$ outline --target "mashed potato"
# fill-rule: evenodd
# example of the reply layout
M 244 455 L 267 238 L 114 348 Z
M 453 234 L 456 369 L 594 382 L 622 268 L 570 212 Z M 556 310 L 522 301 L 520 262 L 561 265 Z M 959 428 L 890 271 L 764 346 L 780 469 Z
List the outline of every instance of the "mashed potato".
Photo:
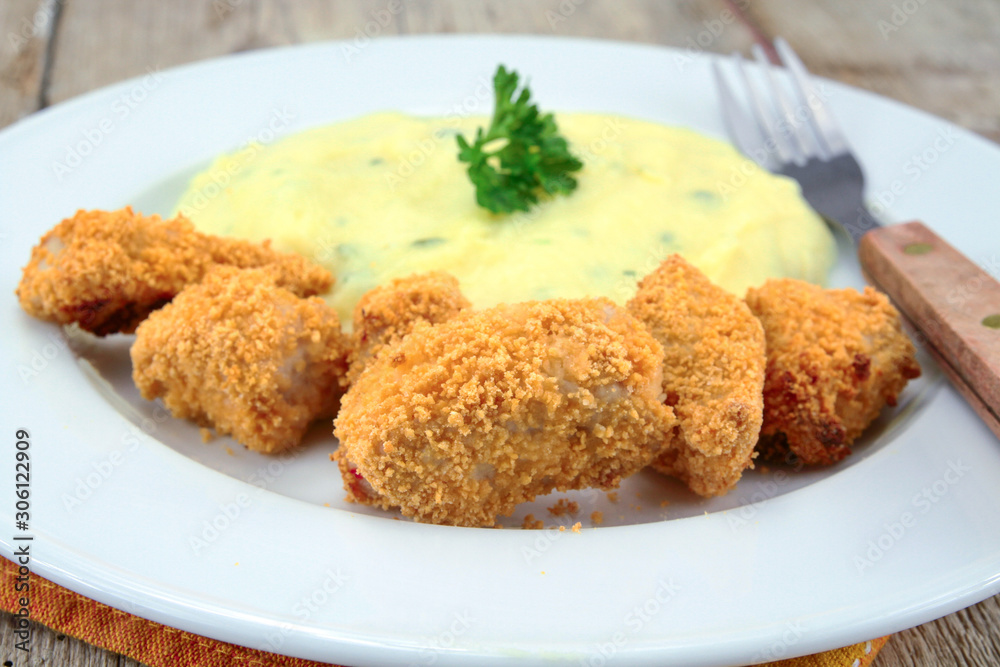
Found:
M 575 193 L 546 201 L 529 213 L 498 217 L 475 205 L 474 190 L 457 158 L 456 132 L 470 137 L 488 118 L 417 118 L 395 113 L 380 113 L 295 134 L 266 147 L 254 145 L 221 158 L 193 180 L 177 207 L 203 231 L 258 240 L 270 238 L 277 249 L 296 251 L 319 262 L 335 274 L 337 282 L 328 300 L 348 324 L 353 306 L 364 292 L 393 278 L 435 268 L 457 276 L 463 292 L 476 308 L 532 299 L 606 296 L 622 304 L 634 295 L 637 282 L 671 253 L 678 252 L 718 284 L 738 295 L 772 277 L 792 277 L 822 284 L 836 256 L 832 233 L 801 198 L 796 182 L 759 170 L 727 144 L 688 130 L 622 117 L 578 113 L 557 115 L 558 126 L 584 164 Z

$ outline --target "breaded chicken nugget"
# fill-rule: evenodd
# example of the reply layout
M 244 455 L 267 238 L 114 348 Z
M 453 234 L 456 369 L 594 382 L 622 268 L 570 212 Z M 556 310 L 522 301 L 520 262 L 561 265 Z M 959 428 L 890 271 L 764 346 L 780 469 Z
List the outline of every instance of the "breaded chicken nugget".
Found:
M 461 294 L 457 279 L 441 270 L 392 280 L 388 284 L 374 288 L 361 297 L 354 309 L 352 344 L 348 380 L 353 383 L 368 363 L 377 356 L 383 348 L 402 339 L 421 321 L 436 324 L 450 319 L 462 310 L 471 307 L 471 303 Z
M 780 278 L 748 291 L 746 301 L 763 324 L 767 342 L 767 368 L 764 392 L 764 420 L 759 451 L 768 458 L 785 458 L 790 453 L 806 464 L 831 464 L 850 454 L 850 444 L 876 418 L 884 405 L 892 405 L 908 381 L 921 375 L 913 344 L 902 330 L 899 314 L 884 295 L 867 286 L 862 294 L 852 289 L 827 290 L 801 281 Z
M 744 469 L 750 467 L 762 420 L 765 358 L 764 335 L 760 324 L 743 301 L 714 285 L 701 272 L 678 255 L 672 255 L 641 281 L 637 293 L 627 306 L 630 312 L 647 325 L 664 349 L 663 385 L 668 405 L 672 406 L 679 421 L 679 427 L 669 446 L 653 463 L 654 469 L 682 480 L 696 493 L 703 496 L 721 495 L 732 489 L 738 482 Z
M 517 504 L 557 489 L 615 488 L 622 479 L 649 464 L 676 423 L 671 410 L 661 400 L 662 349 L 640 323 L 606 299 L 531 302 L 463 313 L 440 325 L 421 323 L 407 336 L 382 352 L 344 396 L 335 431 L 341 443 L 336 456 L 351 500 L 393 508 L 422 522 L 468 526 L 493 526 L 497 515 L 509 515 Z
M 114 212 L 81 210 L 46 233 L 34 248 L 16 292 L 24 310 L 36 317 L 62 324 L 76 323 L 83 329 L 99 335 L 121 332 L 130 333 L 151 312 L 168 302 L 187 285 L 198 282 L 210 267 L 221 264 L 245 268 L 266 266 L 277 278 L 278 284 L 304 297 L 328 291 L 333 281 L 330 273 L 298 256 L 274 251 L 267 245 L 200 234 L 183 215 L 166 221 L 155 215 L 145 217 L 128 207 Z
M 189 419 L 231 436 L 252 450 L 273 454 L 297 445 L 311 421 L 320 417 L 331 417 L 338 397 L 338 377 L 346 372 L 346 345 L 336 313 L 319 297 L 301 298 L 276 284 L 275 276 L 266 270 L 216 267 L 199 283 L 183 289 L 170 304 L 153 313 L 138 326 L 131 352 L 134 381 L 145 399 L 161 398 L 174 417 Z

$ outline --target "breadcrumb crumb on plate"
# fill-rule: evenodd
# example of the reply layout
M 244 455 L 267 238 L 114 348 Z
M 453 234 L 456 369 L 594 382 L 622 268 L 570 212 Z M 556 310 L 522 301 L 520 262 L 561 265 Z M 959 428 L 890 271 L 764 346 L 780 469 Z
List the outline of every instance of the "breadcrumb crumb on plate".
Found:
M 549 513 L 553 516 L 562 516 L 566 514 L 575 515 L 579 510 L 579 504 L 575 501 L 571 501 L 565 498 L 560 498 L 555 504 L 547 508 Z

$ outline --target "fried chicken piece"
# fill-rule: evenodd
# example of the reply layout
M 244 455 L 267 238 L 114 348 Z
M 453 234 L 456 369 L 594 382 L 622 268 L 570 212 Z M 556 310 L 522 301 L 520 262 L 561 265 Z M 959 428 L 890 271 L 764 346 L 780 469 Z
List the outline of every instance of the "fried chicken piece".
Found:
M 131 352 L 134 381 L 145 399 L 161 398 L 174 417 L 190 419 L 203 426 L 213 426 L 219 433 L 230 434 L 249 449 L 273 454 L 297 446 L 311 421 L 321 417 L 332 417 L 338 396 L 338 377 L 346 372 L 346 343 L 335 311 L 319 297 L 302 298 L 279 286 L 273 274 L 265 269 L 241 269 L 217 266 L 199 283 L 185 288 L 167 305 L 152 314 L 138 326 Z
M 762 420 L 765 358 L 764 335 L 760 324 L 743 301 L 711 283 L 705 275 L 678 255 L 671 255 L 654 271 L 641 281 L 636 295 L 627 305 L 628 310 L 644 323 L 664 348 L 663 385 L 668 405 L 672 406 L 680 424 L 670 443 L 653 463 L 655 469 L 684 481 L 692 491 L 703 496 L 723 495 L 735 486 L 746 468 L 750 467 Z
M 908 381 L 921 375 L 913 345 L 902 329 L 899 315 L 886 296 L 867 286 L 862 294 L 852 289 L 827 290 L 801 281 L 780 278 L 748 291 L 746 301 L 763 325 L 767 343 L 767 367 L 764 394 L 764 420 L 758 449 L 764 457 L 774 459 L 797 459 L 803 463 L 824 465 L 839 461 L 850 453 L 850 445 L 878 415 L 885 404 L 892 406 Z
M 336 454 L 349 500 L 393 508 L 422 522 L 468 526 L 493 526 L 497 515 L 509 515 L 517 504 L 556 490 L 617 487 L 621 479 L 649 465 L 675 424 L 672 410 L 661 402 L 662 349 L 640 323 L 606 299 L 542 301 L 500 306 L 477 312 L 464 312 L 441 325 L 418 324 L 409 335 L 384 350 L 345 394 L 335 425 L 341 444 Z
M 127 207 L 113 212 L 81 210 L 46 233 L 34 248 L 16 292 L 24 310 L 35 317 L 65 325 L 76 323 L 83 329 L 101 336 L 117 332 L 131 333 L 148 314 L 167 303 L 186 286 L 198 282 L 212 266 L 220 264 L 243 268 L 265 267 L 276 276 L 278 284 L 301 296 L 309 296 L 327 291 L 334 281 L 330 273 L 300 256 L 274 251 L 268 245 L 201 234 L 182 216 L 164 221 L 157 215 L 146 217 Z
M 461 294 L 457 279 L 441 270 L 392 280 L 389 284 L 374 288 L 361 297 L 353 312 L 353 334 L 348 381 L 353 383 L 368 364 L 387 346 L 398 341 L 411 332 L 418 322 L 424 321 L 433 324 L 441 323 L 453 317 L 462 310 L 471 307 L 471 303 Z

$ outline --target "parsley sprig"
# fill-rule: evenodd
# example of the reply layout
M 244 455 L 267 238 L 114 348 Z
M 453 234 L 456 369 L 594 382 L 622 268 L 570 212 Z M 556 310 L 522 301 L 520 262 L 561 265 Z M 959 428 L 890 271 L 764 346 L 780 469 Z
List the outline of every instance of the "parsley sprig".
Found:
M 495 213 L 510 213 L 514 211 L 527 211 L 539 201 L 540 191 L 550 195 L 571 193 L 578 183 L 570 173 L 582 168 L 582 162 L 570 153 L 565 139 L 560 136 L 552 114 L 540 114 L 538 107 L 530 102 L 530 92 L 526 85 L 517 93 L 519 74 L 500 65 L 494 77 L 495 103 L 493 116 L 487 130 L 477 129 L 474 143 L 470 144 L 462 135 L 457 136 L 460 162 L 469 163 L 468 176 L 475 186 L 477 203 Z

